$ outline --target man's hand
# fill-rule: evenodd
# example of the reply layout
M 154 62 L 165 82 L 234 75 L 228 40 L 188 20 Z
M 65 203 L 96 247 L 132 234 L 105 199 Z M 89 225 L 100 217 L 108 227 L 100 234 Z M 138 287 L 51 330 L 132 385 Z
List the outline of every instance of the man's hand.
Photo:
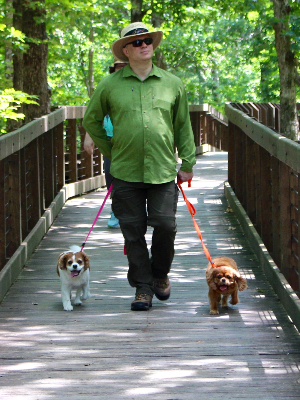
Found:
M 177 174 L 177 181 L 179 181 L 183 183 L 183 182 L 187 182 L 192 179 L 194 175 L 193 172 L 187 172 L 179 170 Z
M 84 148 L 86 152 L 90 155 L 93 155 L 94 149 L 94 143 L 92 139 L 88 133 L 86 132 L 85 138 L 84 141 Z

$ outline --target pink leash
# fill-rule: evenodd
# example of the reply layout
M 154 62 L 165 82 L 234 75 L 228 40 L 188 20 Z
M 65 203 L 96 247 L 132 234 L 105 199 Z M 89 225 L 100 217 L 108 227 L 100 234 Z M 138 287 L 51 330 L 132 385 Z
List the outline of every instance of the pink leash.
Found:
M 94 221 L 86 238 L 82 245 L 81 250 L 79 251 L 83 251 L 83 249 L 87 241 L 89 236 L 93 229 L 100 215 L 107 200 L 112 190 L 113 186 L 112 184 L 111 184 L 106 195 L 102 204 L 98 212 Z

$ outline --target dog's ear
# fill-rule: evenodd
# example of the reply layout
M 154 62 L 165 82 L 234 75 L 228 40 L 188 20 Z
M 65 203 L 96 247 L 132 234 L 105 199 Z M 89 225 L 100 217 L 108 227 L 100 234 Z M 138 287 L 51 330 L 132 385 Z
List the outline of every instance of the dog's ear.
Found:
M 239 292 L 240 291 L 245 291 L 243 290 L 247 289 L 247 283 L 245 278 L 241 277 L 240 273 L 238 272 L 236 272 L 235 277 L 236 282 L 237 282 Z
M 82 255 L 83 255 L 84 263 L 84 269 L 87 270 L 85 269 L 90 269 L 90 258 L 87 254 L 83 252 Z
M 216 269 L 211 268 L 208 272 L 207 271 L 206 277 L 208 285 L 212 290 L 216 290 L 217 288 L 216 283 L 215 285 L 214 279 L 216 275 L 217 272 Z
M 58 275 L 60 275 L 59 272 L 60 269 L 67 269 L 66 266 L 67 254 L 64 254 L 64 253 L 60 255 L 58 259 L 57 270 Z

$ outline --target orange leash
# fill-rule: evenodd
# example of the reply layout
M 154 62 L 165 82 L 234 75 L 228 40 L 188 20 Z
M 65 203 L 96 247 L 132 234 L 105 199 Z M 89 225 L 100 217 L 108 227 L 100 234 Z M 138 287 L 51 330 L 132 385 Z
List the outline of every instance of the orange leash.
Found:
M 192 217 L 195 229 L 198 236 L 201 241 L 204 252 L 208 260 L 211 264 L 214 269 L 215 267 L 210 254 L 205 244 L 204 243 L 201 231 L 194 217 L 196 213 L 196 211 L 194 207 L 187 198 L 182 188 L 180 179 L 177 183 L 178 186 L 181 191 L 181 192 L 186 203 L 188 209 Z M 189 180 L 188 183 L 188 187 L 191 187 L 191 180 Z

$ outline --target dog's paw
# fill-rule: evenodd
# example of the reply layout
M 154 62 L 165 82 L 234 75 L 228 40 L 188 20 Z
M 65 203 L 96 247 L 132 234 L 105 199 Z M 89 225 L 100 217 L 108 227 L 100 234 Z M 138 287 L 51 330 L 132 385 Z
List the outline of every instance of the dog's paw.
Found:
M 210 310 L 210 315 L 218 315 L 219 314 L 218 310 Z
M 74 301 L 74 305 L 78 306 L 82 305 L 82 303 L 80 299 L 75 299 Z
M 67 311 L 72 311 L 73 310 L 73 306 L 70 304 L 66 304 L 68 305 L 63 305 L 64 310 Z

